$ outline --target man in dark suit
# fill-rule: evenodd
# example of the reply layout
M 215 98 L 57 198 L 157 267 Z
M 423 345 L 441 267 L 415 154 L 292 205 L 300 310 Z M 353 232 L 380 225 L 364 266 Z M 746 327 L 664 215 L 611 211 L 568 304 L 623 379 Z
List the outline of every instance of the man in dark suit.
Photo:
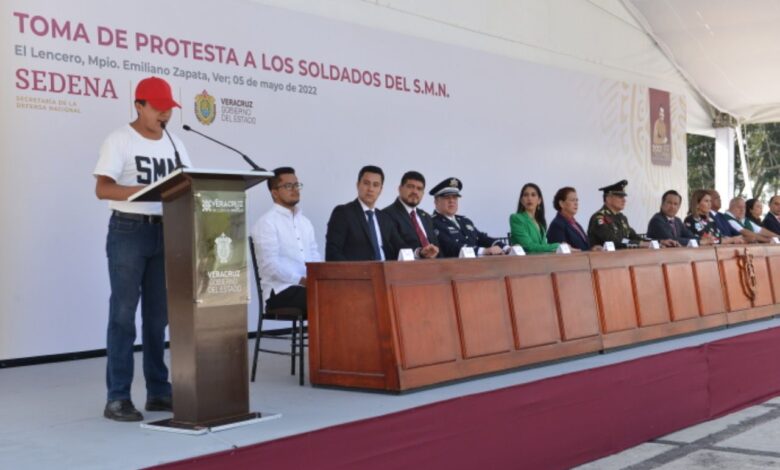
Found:
M 762 223 L 763 226 L 770 231 L 776 234 L 780 234 L 780 196 L 776 195 L 769 199 L 769 211 L 765 217 Z
M 711 208 L 710 215 L 715 221 L 718 229 L 723 237 L 741 237 L 741 233 L 731 226 L 723 213 L 719 212 L 722 206 L 721 196 L 717 190 L 710 190 L 709 193 L 711 200 Z
M 383 170 L 376 166 L 365 166 L 359 171 L 357 186 L 358 196 L 357 200 L 335 207 L 331 215 L 327 226 L 326 241 L 326 261 L 396 260 L 400 249 L 406 247 L 389 216 L 374 207 L 382 190 L 384 178 Z
M 653 215 L 649 222 L 646 235 L 652 239 L 659 240 L 665 247 L 682 246 L 687 246 L 691 239 L 696 239 L 696 236 L 685 226 L 680 218 L 676 217 L 680 207 L 682 199 L 680 194 L 674 190 L 670 190 L 663 193 L 660 212 Z
M 398 190 L 399 195 L 395 202 L 382 210 L 385 214 L 389 215 L 395 224 L 396 228 L 407 247 L 414 248 L 417 256 L 428 258 L 434 258 L 439 254 L 438 243 L 434 229 L 432 218 L 429 214 L 418 207 L 424 194 L 425 180 L 422 174 L 416 171 L 408 171 L 403 176 Z
M 478 230 L 469 218 L 457 214 L 458 208 L 458 200 L 463 186 L 459 178 L 447 178 L 434 187 L 428 193 L 434 197 L 436 210 L 432 217 L 442 256 L 447 257 L 458 257 L 462 247 L 473 247 L 478 256 L 507 254 L 508 246 L 505 239 L 492 238 L 485 233 Z

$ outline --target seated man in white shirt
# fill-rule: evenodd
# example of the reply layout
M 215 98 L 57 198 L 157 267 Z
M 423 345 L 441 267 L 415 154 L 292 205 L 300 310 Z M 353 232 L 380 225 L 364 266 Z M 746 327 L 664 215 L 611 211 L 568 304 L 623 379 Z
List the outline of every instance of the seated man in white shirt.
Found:
M 735 197 L 730 201 L 729 210 L 723 213 L 730 226 L 737 230 L 748 243 L 769 243 L 776 234 L 759 225 L 755 224 L 746 218 L 746 200 L 740 197 Z
M 301 185 L 298 181 L 294 168 L 282 167 L 274 170 L 274 177 L 268 180 L 268 187 L 274 203 L 273 207 L 256 222 L 251 231 L 254 240 L 263 293 L 263 300 L 266 304 L 266 308 L 295 307 L 306 309 L 306 262 L 318 262 L 322 259 L 319 253 L 312 224 L 303 214 L 299 206 Z

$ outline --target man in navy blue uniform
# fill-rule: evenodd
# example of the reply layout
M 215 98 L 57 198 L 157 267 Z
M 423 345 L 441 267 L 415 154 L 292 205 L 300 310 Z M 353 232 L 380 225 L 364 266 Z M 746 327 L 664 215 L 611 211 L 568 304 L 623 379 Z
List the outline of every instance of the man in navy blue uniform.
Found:
M 719 212 L 722 205 L 721 197 L 717 190 L 710 190 L 709 192 L 711 199 L 711 208 L 710 215 L 714 218 L 715 222 L 723 237 L 741 237 L 740 232 L 733 228 L 728 222 L 723 213 Z
M 474 248 L 476 253 L 481 256 L 490 255 L 503 255 L 508 244 L 502 239 L 493 238 L 478 230 L 469 218 L 457 214 L 462 183 L 459 179 L 452 177 L 446 179 L 438 184 L 429 191 L 430 195 L 434 196 L 436 209 L 433 215 L 433 222 L 439 243 L 440 251 L 444 257 L 458 257 L 462 247 L 469 247 Z

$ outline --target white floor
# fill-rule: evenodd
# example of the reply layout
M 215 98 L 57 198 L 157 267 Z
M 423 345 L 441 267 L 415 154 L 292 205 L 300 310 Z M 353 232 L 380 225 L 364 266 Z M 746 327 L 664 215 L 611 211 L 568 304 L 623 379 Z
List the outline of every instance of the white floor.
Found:
M 386 414 L 435 402 L 515 385 L 585 369 L 592 368 L 768 328 L 780 326 L 780 320 L 774 319 L 728 329 L 655 343 L 643 346 L 475 380 L 397 396 L 384 394 L 302 387 L 297 386 L 297 378 L 289 375 L 289 358 L 262 353 L 257 383 L 250 384 L 251 411 L 282 413 L 281 418 L 239 428 L 198 436 L 175 434 L 143 429 L 136 423 L 116 423 L 102 417 L 105 395 L 104 374 L 105 358 L 23 367 L 0 369 L 0 468 L 18 469 L 31 468 L 137 468 L 230 449 L 348 422 Z M 136 378 L 133 390 L 134 401 L 140 408 L 145 399 L 139 352 L 136 356 Z M 152 421 L 170 417 L 169 413 L 146 413 L 146 421 Z M 654 445 L 666 449 L 675 440 L 670 435 L 669 440 Z M 656 449 L 646 450 L 649 455 L 656 455 Z M 286 343 L 277 341 L 280 348 Z

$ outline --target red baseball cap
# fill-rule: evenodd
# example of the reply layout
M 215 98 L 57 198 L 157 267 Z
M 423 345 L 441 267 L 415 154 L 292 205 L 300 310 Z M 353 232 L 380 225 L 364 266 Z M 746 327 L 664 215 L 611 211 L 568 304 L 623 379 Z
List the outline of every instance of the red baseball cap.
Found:
M 159 111 L 166 111 L 174 107 L 182 108 L 173 98 L 170 85 L 163 79 L 156 77 L 150 77 L 142 80 L 138 83 L 135 92 L 135 100 L 144 100 L 148 103 L 155 109 Z

